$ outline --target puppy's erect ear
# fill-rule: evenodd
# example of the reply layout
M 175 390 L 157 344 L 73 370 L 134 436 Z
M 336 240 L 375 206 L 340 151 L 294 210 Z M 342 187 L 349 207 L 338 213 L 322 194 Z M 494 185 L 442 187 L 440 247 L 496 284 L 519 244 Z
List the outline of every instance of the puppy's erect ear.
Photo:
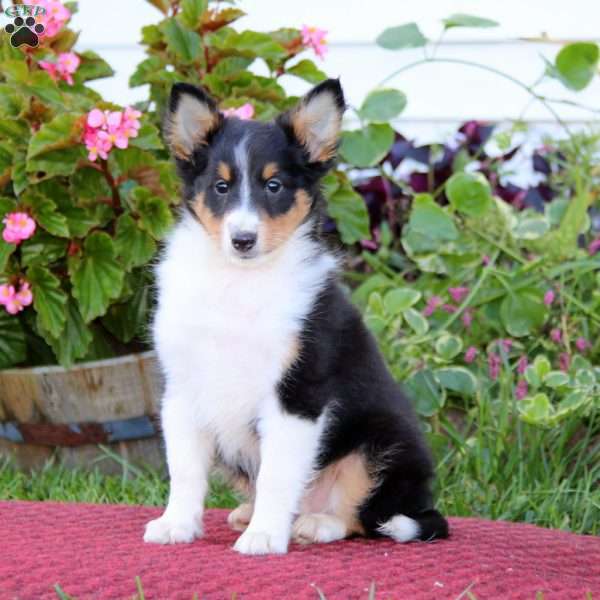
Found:
M 172 89 L 169 104 L 169 109 L 165 123 L 165 132 L 166 140 L 173 154 L 179 159 L 188 160 L 198 146 L 205 145 L 209 137 L 220 125 L 222 118 L 213 99 L 202 89 L 186 83 L 176 83 Z
M 311 162 L 327 162 L 335 157 L 340 132 L 343 113 L 345 109 L 345 103 L 342 89 L 338 79 L 328 79 L 318 85 L 302 98 L 299 104 L 279 118 L 279 125 L 290 131 L 296 140 L 305 150 Z

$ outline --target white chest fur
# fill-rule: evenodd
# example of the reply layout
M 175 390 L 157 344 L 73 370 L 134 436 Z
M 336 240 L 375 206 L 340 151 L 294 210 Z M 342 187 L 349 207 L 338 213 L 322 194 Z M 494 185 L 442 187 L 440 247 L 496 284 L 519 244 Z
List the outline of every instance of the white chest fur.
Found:
M 255 466 L 257 455 L 254 427 L 266 403 L 275 401 L 275 389 L 289 363 L 290 355 L 302 325 L 328 275 L 335 267 L 335 260 L 306 237 L 300 228 L 276 256 L 256 266 L 235 265 L 226 261 L 196 222 L 187 217 L 178 225 L 170 238 L 164 258 L 157 270 L 159 294 L 158 308 L 154 324 L 154 341 L 166 375 L 167 400 L 180 402 L 185 405 L 199 426 L 209 428 L 215 435 L 219 451 L 227 461 L 247 463 L 250 468 Z

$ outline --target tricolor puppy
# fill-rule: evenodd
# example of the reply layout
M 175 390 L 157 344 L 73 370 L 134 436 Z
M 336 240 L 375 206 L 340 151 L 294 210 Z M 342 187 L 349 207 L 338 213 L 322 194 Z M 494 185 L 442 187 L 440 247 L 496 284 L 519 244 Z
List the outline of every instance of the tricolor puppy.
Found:
M 249 499 L 230 514 L 229 524 L 242 533 L 233 547 L 243 554 L 286 553 L 290 539 L 305 543 L 336 541 L 351 535 L 388 536 L 400 542 L 447 537 L 447 521 L 433 508 L 429 485 L 433 472 L 430 457 L 410 404 L 391 377 L 373 339 L 336 281 L 336 260 L 321 241 L 319 225 L 323 209 L 320 181 L 334 160 L 344 107 L 343 93 L 338 80 L 327 80 L 313 89 L 295 108 L 269 123 L 224 118 L 204 90 L 178 83 L 172 90 L 166 133 L 184 185 L 184 214 L 170 236 L 158 273 L 159 302 L 153 329 L 156 348 L 167 379 L 162 414 L 171 488 L 165 514 L 147 525 L 144 540 L 159 543 L 190 542 L 202 533 L 202 516 L 209 472 L 214 463 L 222 465 L 245 489 Z

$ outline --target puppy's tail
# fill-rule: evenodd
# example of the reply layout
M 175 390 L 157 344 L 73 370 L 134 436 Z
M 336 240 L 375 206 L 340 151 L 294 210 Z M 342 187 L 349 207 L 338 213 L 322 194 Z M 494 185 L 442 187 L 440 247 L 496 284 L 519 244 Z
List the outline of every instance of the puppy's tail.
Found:
M 414 540 L 431 541 L 435 539 L 447 538 L 449 535 L 449 528 L 446 520 L 436 509 L 428 509 L 412 517 L 401 514 L 395 516 L 379 526 L 378 531 L 382 534 L 395 540 L 402 543 Z

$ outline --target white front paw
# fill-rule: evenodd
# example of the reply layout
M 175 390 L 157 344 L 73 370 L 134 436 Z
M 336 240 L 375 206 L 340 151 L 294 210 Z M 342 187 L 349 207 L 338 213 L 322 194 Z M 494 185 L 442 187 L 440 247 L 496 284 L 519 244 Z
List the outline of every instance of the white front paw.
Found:
M 196 537 L 200 537 L 202 533 L 201 525 L 198 518 L 184 521 L 178 521 L 164 515 L 159 518 L 151 521 L 147 523 L 143 540 L 146 542 L 162 544 L 189 543 L 193 541 Z
M 275 535 L 261 531 L 254 531 L 248 529 L 239 537 L 234 546 L 234 550 L 242 554 L 253 555 L 272 554 L 283 554 L 287 552 L 289 537 L 288 535 Z

